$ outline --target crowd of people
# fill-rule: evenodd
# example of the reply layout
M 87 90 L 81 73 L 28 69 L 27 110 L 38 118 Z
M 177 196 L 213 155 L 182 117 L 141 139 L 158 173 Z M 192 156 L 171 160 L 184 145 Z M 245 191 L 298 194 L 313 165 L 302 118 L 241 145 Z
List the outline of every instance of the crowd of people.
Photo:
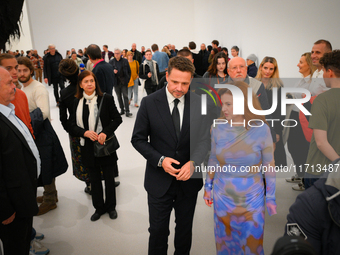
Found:
M 50 251 L 38 241 L 44 236 L 32 227 L 33 216 L 44 214 L 57 208 L 58 196 L 55 179 L 67 170 L 68 164 L 57 135 L 50 122 L 50 99 L 45 85 L 52 85 L 63 128 L 69 135 L 73 173 L 80 180 L 85 182 L 85 192 L 91 195 L 94 212 L 89 220 L 96 221 L 106 212 L 112 220 L 117 218 L 115 189 L 120 183 L 114 180 L 119 175 L 116 150 L 109 150 L 109 144 L 116 140 L 114 132 L 123 121 L 122 116 L 133 117 L 129 107 L 138 107 L 131 143 L 147 161 L 144 186 L 148 194 L 150 232 L 148 254 L 167 254 L 170 215 L 173 208 L 176 216 L 175 244 L 176 254 L 189 254 L 191 249 L 192 227 L 198 192 L 203 187 L 203 165 L 208 168 L 204 186 L 204 201 L 209 206 L 214 206 L 216 254 L 264 254 L 263 245 L 265 207 L 270 215 L 277 214 L 275 166 L 288 166 L 285 143 L 298 173 L 285 181 L 295 183 L 293 190 L 304 191 L 292 206 L 287 218 L 286 235 L 302 235 L 318 254 L 338 253 L 340 248 L 336 241 L 340 233 L 338 219 L 340 182 L 337 168 L 340 155 L 339 131 L 340 117 L 338 110 L 340 106 L 340 50 L 332 50 L 331 42 L 319 40 L 313 44 L 311 52 L 303 53 L 297 62 L 302 78 L 296 86 L 300 91 L 281 96 L 285 85 L 279 74 L 279 64 L 275 57 L 266 56 L 256 67 L 257 57 L 252 53 L 246 59 L 239 57 L 240 47 L 232 46 L 230 58 L 226 47 L 221 47 L 216 39 L 207 47 L 203 42 L 198 52 L 195 42 L 189 42 L 188 47 L 178 50 L 171 44 L 165 45 L 160 52 L 158 45 L 154 44 L 147 50 L 143 45 L 140 52 L 134 42 L 129 49 L 109 51 L 108 45 L 99 46 L 92 44 L 82 50 L 68 49 L 64 58 L 52 43 L 41 58 L 35 50 L 28 51 L 25 57 L 22 52 L 0 54 L 0 184 L 0 236 L 6 254 L 46 254 Z M 241 91 L 245 103 L 250 98 L 253 105 L 244 104 L 244 114 L 236 114 L 236 90 Z M 288 105 L 286 114 L 282 115 L 281 100 L 287 97 L 292 100 L 300 99 L 302 103 Z M 273 119 L 283 123 L 287 118 L 297 124 L 289 129 L 283 125 L 268 123 Z M 314 203 L 312 196 L 317 196 L 320 208 L 306 207 L 304 203 Z M 138 89 L 142 84 L 147 94 L 139 104 Z M 106 146 L 108 152 L 104 156 L 97 154 L 97 147 Z M 208 113 L 201 114 L 203 97 L 209 109 Z M 43 196 L 36 197 L 37 186 L 44 186 Z M 25 194 L 25 204 L 19 203 L 21 194 Z M 118 108 L 112 95 L 114 90 L 118 100 Z M 271 114 L 259 115 L 261 110 L 268 110 Z M 313 225 L 313 221 L 318 221 L 320 226 Z M 225 171 L 215 171 L 215 169 L 230 169 Z M 317 209 L 321 215 L 314 216 Z

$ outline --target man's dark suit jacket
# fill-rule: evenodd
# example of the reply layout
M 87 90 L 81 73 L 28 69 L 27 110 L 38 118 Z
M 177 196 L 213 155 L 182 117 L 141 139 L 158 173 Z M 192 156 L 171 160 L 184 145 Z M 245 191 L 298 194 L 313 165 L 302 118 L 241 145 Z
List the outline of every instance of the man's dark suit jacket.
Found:
M 115 78 L 115 77 L 112 66 L 104 61 L 100 61 L 102 62 L 97 63 L 92 72 L 94 73 L 98 81 L 100 88 L 103 93 L 105 92 L 110 95 L 112 95 L 112 91 L 114 86 L 116 85 Z
M 166 94 L 167 87 L 165 87 L 143 98 L 136 120 L 131 141 L 134 147 L 147 159 L 147 163 L 144 184 L 146 191 L 155 197 L 162 197 L 168 190 L 172 182 L 174 177 L 165 172 L 163 168 L 157 166 L 161 156 L 171 157 L 182 163 L 174 168 L 179 168 L 190 160 L 194 161 L 198 166 L 204 159 L 210 146 L 210 134 L 209 132 L 210 124 L 206 116 L 201 116 L 200 97 L 189 91 L 185 96 L 185 102 L 182 126 L 179 142 L 177 142 L 177 138 L 170 111 Z M 203 183 L 201 173 L 195 173 L 188 181 L 180 181 L 181 188 L 188 195 L 193 195 L 201 189 Z
M 37 182 L 37 162 L 25 139 L 21 133 L 4 115 L 0 113 L 0 223 L 10 217 L 16 212 L 16 217 L 32 217 L 38 213 L 38 208 L 36 200 Z

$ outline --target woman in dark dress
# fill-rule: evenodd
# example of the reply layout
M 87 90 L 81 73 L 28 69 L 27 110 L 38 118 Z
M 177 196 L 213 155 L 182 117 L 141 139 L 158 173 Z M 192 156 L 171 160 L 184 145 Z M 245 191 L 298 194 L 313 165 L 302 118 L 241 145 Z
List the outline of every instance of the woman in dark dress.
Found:
M 78 179 L 86 183 L 85 192 L 91 195 L 91 190 L 90 181 L 89 177 L 88 170 L 82 163 L 81 155 L 80 150 L 80 141 L 79 137 L 72 135 L 71 129 L 71 125 L 70 116 L 73 111 L 78 80 L 79 69 L 76 63 L 71 59 L 65 59 L 60 62 L 59 67 L 59 72 L 68 80 L 70 84 L 66 88 L 61 91 L 61 94 L 59 108 L 60 120 L 62 125 L 64 129 L 69 135 L 71 152 L 73 171 L 73 175 Z
M 283 83 L 279 76 L 279 71 L 277 62 L 275 58 L 271 57 L 265 57 L 262 61 L 259 67 L 257 74 L 255 78 L 261 81 L 265 86 L 268 99 L 269 106 L 271 107 L 273 103 L 273 88 L 277 88 L 277 106 L 276 110 L 272 114 L 272 119 L 277 119 L 281 120 L 274 123 L 274 130 L 276 134 L 276 141 L 274 141 L 275 145 L 274 157 L 276 166 L 286 166 L 287 162 L 286 155 L 282 139 L 283 125 L 282 127 L 281 122 L 286 117 L 281 115 L 281 88 L 283 87 Z
M 79 76 L 75 104 L 71 118 L 72 132 L 74 135 L 80 137 L 81 153 L 83 163 L 89 170 L 92 195 L 92 200 L 95 212 L 91 217 L 91 221 L 97 221 L 104 213 L 108 212 L 111 219 L 117 219 L 116 204 L 116 199 L 114 178 L 114 174 L 117 170 L 117 162 L 118 158 L 116 152 L 104 157 L 94 157 L 94 142 L 97 141 L 101 144 L 104 144 L 105 140 L 114 134 L 114 132 L 123 121 L 115 105 L 114 98 L 110 95 L 103 95 L 99 88 L 97 80 L 94 74 L 89 71 L 84 71 Z M 98 125 L 96 130 L 94 130 L 99 106 L 102 100 L 104 100 L 100 114 Z M 103 188 L 101 180 L 101 171 L 105 182 L 105 203 L 103 196 Z

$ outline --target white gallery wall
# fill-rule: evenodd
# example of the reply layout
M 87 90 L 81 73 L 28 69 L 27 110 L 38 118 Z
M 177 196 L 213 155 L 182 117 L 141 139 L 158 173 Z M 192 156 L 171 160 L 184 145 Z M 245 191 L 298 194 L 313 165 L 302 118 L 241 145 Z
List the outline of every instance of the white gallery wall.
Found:
M 95 43 L 99 45 L 108 44 L 110 51 L 116 47 L 130 49 L 131 43 L 136 42 L 138 49 L 143 45 L 147 48 L 156 43 L 161 47 L 165 44 L 170 43 L 175 44 L 178 49 L 188 45 L 188 41 L 195 41 L 198 47 L 203 42 L 209 45 L 213 39 L 219 40 L 221 45 L 229 49 L 236 44 L 241 50 L 241 56 L 246 57 L 252 53 L 256 54 L 260 61 L 266 56 L 275 57 L 278 61 L 281 78 L 300 77 L 296 65 L 301 55 L 305 52 L 310 51 L 314 42 L 319 39 L 328 39 L 332 44 L 334 49 L 340 48 L 340 36 L 338 30 L 340 19 L 340 1 L 336 0 L 240 0 L 236 1 L 224 0 L 175 0 L 171 1 L 149 0 L 142 1 L 136 0 L 98 0 L 94 1 L 82 0 L 60 0 L 56 1 L 48 0 L 26 0 L 32 40 L 32 47 L 37 49 L 41 53 L 51 43 L 55 44 L 60 53 L 64 56 L 68 48 L 82 49 L 91 43 Z

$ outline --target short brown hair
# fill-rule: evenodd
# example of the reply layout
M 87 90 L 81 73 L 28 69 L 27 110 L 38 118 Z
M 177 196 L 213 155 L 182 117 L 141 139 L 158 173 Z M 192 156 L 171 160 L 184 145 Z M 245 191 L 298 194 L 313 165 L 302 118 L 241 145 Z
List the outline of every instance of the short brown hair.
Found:
M 82 80 L 88 76 L 92 75 L 94 78 L 96 86 L 95 91 L 96 91 L 96 95 L 102 96 L 103 94 L 100 89 L 98 81 L 95 75 L 90 71 L 86 70 L 79 74 L 78 78 L 77 91 L 75 97 L 79 99 L 81 99 L 83 96 L 83 91 L 84 91 L 80 86 Z
M 68 58 L 66 59 L 62 59 L 59 64 L 59 72 L 64 76 L 67 78 L 70 77 L 75 74 L 79 72 L 79 70 L 78 66 L 75 62 L 74 60 Z
M 190 44 L 188 45 L 191 50 L 192 50 L 196 49 L 196 45 L 195 42 L 192 41 L 188 43 Z
M 159 48 L 157 44 L 153 44 L 151 47 L 152 51 L 160 50 L 159 49 Z
M 25 57 L 21 57 L 17 58 L 18 65 L 24 65 L 30 69 L 31 75 L 32 77 L 34 74 L 34 67 L 32 63 L 29 58 Z
M 147 52 L 151 52 L 152 53 L 150 49 L 149 49 L 144 52 L 146 53 Z
M 5 53 L 2 54 L 0 54 L 0 66 L 2 66 L 2 60 L 7 59 L 12 59 L 16 57 L 11 54 Z
M 193 76 L 195 72 L 195 68 L 192 62 L 188 59 L 184 57 L 179 56 L 175 56 L 177 57 L 174 57 L 169 60 L 168 69 L 168 74 L 169 76 L 172 70 L 172 69 L 176 69 L 182 72 L 190 72 L 191 74 L 191 76 Z
M 334 50 L 334 51 L 327 53 L 324 54 L 322 58 L 320 58 L 320 63 L 324 68 L 326 70 L 332 70 L 337 78 L 340 78 L 340 50 Z
M 217 40 L 213 40 L 211 43 L 216 45 L 219 46 L 219 41 Z
M 177 56 L 186 57 L 191 56 L 192 58 L 192 52 L 190 50 L 186 49 L 182 49 L 177 52 Z
M 332 50 L 332 46 L 330 42 L 326 40 L 322 39 L 321 39 L 317 41 L 313 44 L 323 44 L 321 43 L 325 44 L 326 52 L 331 52 Z

